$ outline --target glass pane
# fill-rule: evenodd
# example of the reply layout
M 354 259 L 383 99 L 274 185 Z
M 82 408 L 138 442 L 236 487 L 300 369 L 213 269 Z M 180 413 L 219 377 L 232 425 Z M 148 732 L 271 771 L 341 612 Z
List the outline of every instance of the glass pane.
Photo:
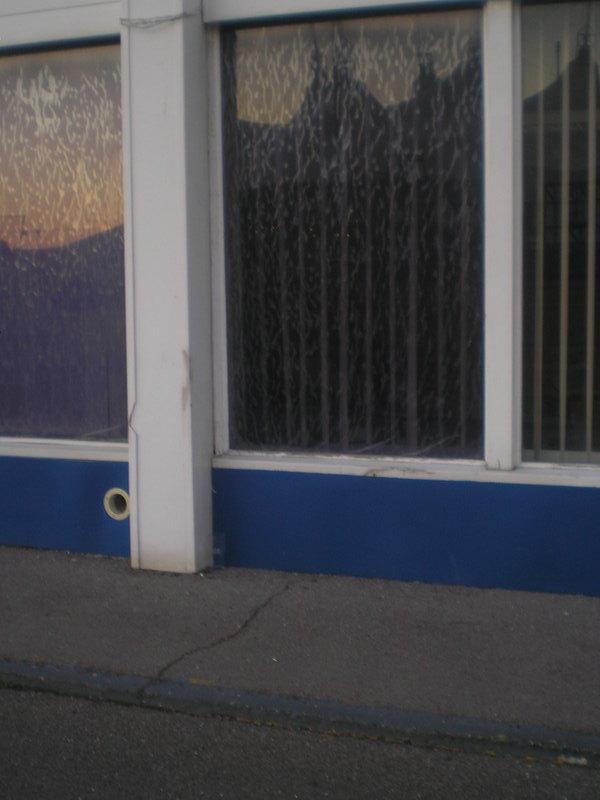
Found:
M 0 56 L 0 385 L 0 435 L 111 440 L 126 440 L 127 426 L 121 160 L 120 79 L 119 45 Z
M 524 360 L 523 403 L 524 459 L 542 461 L 600 461 L 600 390 L 598 362 L 600 351 L 600 276 L 598 272 L 598 134 L 599 108 L 598 75 L 599 51 L 599 2 L 562 2 L 528 6 L 523 9 L 524 239 Z
M 459 11 L 344 20 L 228 31 L 223 34 L 224 114 L 229 366 L 231 447 L 246 449 L 274 449 L 480 458 L 482 437 L 482 344 L 481 293 L 482 271 L 482 89 L 479 11 Z

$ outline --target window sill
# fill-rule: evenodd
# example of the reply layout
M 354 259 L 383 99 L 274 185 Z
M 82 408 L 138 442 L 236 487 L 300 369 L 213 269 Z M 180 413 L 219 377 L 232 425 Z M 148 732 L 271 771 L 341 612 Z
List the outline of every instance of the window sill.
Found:
M 109 442 L 85 440 L 48 439 L 9 437 L 0 437 L 0 457 L 13 457 L 97 461 L 127 462 L 129 458 L 129 447 L 127 442 Z
M 220 469 L 257 470 L 325 474 L 352 475 L 356 476 L 426 480 L 568 486 L 600 488 L 600 467 L 596 465 L 577 465 L 525 463 L 510 471 L 489 469 L 483 461 L 467 460 L 444 461 L 429 459 L 404 459 L 358 456 L 316 455 L 292 455 L 288 453 L 231 451 L 213 457 L 213 468 Z

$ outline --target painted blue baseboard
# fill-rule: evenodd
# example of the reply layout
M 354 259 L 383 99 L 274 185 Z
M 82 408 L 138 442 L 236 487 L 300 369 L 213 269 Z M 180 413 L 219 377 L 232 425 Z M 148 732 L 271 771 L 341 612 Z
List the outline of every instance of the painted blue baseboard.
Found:
M 130 556 L 129 521 L 117 522 L 107 516 L 103 508 L 103 496 L 109 488 L 116 486 L 128 490 L 128 463 L 2 457 L 0 461 L 0 544 L 33 547 L 109 555 Z
M 225 549 L 225 564 L 235 566 L 383 578 L 436 583 L 600 596 L 600 489 L 415 480 L 240 470 L 217 469 L 213 471 L 215 541 Z

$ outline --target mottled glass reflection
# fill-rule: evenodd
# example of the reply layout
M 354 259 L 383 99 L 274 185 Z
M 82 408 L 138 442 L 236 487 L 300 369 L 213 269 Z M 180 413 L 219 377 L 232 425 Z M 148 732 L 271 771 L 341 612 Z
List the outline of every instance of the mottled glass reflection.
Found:
M 480 457 L 482 436 L 481 205 L 482 183 L 482 116 L 479 11 L 465 11 L 359 19 L 230 31 L 223 34 L 227 276 L 231 447 L 242 449 L 270 449 L 460 457 Z
M 523 407 L 524 459 L 537 461 L 600 462 L 600 274 L 598 266 L 599 218 L 599 124 L 600 2 L 555 2 L 523 8 L 524 242 L 524 358 Z
M 127 439 L 124 285 L 121 164 L 120 70 L 118 44 L 56 51 L 31 52 L 0 56 L 0 348 L 0 435 L 110 440 Z

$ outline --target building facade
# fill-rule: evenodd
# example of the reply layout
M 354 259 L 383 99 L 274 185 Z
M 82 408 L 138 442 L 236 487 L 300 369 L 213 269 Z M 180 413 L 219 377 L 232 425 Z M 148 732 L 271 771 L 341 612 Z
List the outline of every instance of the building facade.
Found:
M 598 273 L 598 87 L 600 3 L 591 0 L 555 3 L 331 0 L 251 0 L 118 0 L 8 0 L 0 12 L 0 289 L 2 299 L 0 433 L 1 543 L 128 555 L 135 567 L 186 572 L 223 564 L 492 587 L 600 594 L 600 277 Z

